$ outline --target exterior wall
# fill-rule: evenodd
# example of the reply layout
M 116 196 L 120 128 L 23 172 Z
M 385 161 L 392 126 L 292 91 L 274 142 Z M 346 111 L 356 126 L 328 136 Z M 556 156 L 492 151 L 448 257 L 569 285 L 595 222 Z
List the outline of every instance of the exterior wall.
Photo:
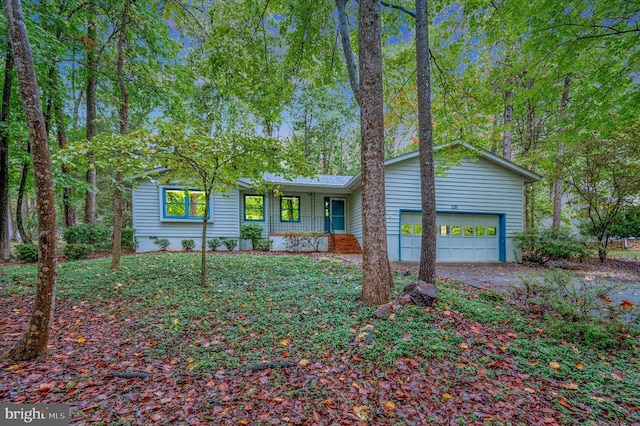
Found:
M 347 223 L 347 232 L 354 235 L 358 240 L 361 247 L 363 247 L 362 236 L 362 193 L 361 188 L 358 188 L 351 196 L 350 194 L 347 204 L 347 210 L 348 214 Z
M 155 238 L 166 238 L 170 240 L 169 250 L 182 250 L 181 240 L 186 239 L 193 239 L 196 243 L 196 248 L 200 248 L 201 242 L 202 222 L 198 220 L 192 221 L 161 220 L 162 209 L 161 204 L 160 186 L 153 182 L 144 180 L 132 190 L 133 212 L 133 226 L 136 231 L 136 237 L 138 241 L 138 252 L 154 251 L 158 249 L 154 242 Z M 220 237 L 239 238 L 239 193 L 236 189 L 224 196 L 220 195 L 212 195 L 211 218 L 207 230 L 207 238 Z
M 494 164 L 482 157 L 475 161 L 463 159 L 460 165 L 449 168 L 444 176 L 436 176 L 436 208 L 438 212 L 447 213 L 487 213 L 504 214 L 506 219 L 506 262 L 513 262 L 517 260 L 512 235 L 517 232 L 521 232 L 523 228 L 523 178 L 517 174 Z M 418 158 L 416 157 L 386 166 L 386 201 L 389 256 L 391 260 L 398 260 L 400 224 L 400 210 L 421 210 L 421 196 Z

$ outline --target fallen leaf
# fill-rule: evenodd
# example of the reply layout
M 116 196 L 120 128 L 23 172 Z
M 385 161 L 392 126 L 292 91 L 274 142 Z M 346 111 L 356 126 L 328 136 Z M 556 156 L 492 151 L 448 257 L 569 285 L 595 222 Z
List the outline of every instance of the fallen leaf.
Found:
M 633 308 L 634 304 L 631 302 L 627 300 L 623 300 L 620 305 L 621 305 L 623 309 L 629 309 Z
M 82 336 L 81 336 L 76 339 L 77 344 L 78 343 L 82 343 L 86 342 L 86 338 Z
M 578 389 L 578 385 L 575 383 L 572 382 L 565 384 L 563 387 L 568 390 L 576 390 Z
M 412 338 L 412 334 L 407 332 L 405 332 L 402 337 L 403 341 L 408 341 Z
M 616 380 L 621 381 L 626 379 L 626 375 L 623 373 L 618 371 L 614 371 L 612 372 L 611 373 L 611 377 Z
M 560 370 L 561 366 L 558 362 L 550 362 L 549 365 L 550 368 L 556 371 Z
M 464 343 L 461 343 L 459 346 L 460 349 L 467 349 L 469 348 L 468 344 Z
M 558 403 L 567 408 L 570 408 L 570 405 L 565 398 L 561 397 L 560 397 L 557 399 Z
M 280 344 L 284 346 L 288 346 L 291 342 L 291 338 L 286 338 L 281 340 L 280 339 Z
M 536 393 L 535 392 L 535 390 L 529 387 L 525 387 L 524 390 L 529 393 L 532 394 Z
M 387 401 L 384 405 L 384 407 L 387 412 L 391 412 L 391 411 L 395 410 L 396 406 L 394 402 L 392 401 Z
M 443 393 L 442 397 L 446 400 L 448 400 L 452 398 L 452 395 L 448 393 Z
M 238 424 L 243 425 L 247 425 L 249 424 L 249 420 L 247 419 L 240 419 L 242 420 L 238 420 Z
M 576 368 L 580 370 L 583 370 L 584 368 L 584 364 L 581 362 L 576 362 Z
M 302 367 L 306 367 L 310 365 L 310 361 L 306 359 L 301 359 L 298 363 L 299 366 Z
M 364 405 L 358 405 L 360 406 L 355 406 L 354 405 L 353 410 L 356 415 L 361 421 L 365 421 L 365 422 L 370 420 L 370 409 L 368 406 Z

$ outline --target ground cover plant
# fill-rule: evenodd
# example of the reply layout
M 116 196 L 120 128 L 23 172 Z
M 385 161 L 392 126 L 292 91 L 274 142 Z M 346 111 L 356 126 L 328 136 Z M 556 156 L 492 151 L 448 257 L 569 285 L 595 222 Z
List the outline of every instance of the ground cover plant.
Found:
M 448 280 L 439 284 L 440 301 L 435 309 L 403 308 L 384 320 L 371 320 L 373 310 L 358 301 L 362 276 L 358 266 L 327 257 L 318 259 L 299 255 L 278 256 L 213 253 L 207 256 L 209 274 L 206 287 L 199 286 L 198 253 L 158 253 L 124 257 L 120 271 L 110 271 L 108 258 L 61 263 L 49 357 L 15 364 L 0 360 L 0 400 L 4 402 L 54 402 L 71 404 L 72 424 L 126 424 L 173 423 L 206 424 L 466 424 L 483 423 L 506 424 L 631 424 L 639 422 L 640 378 L 636 331 L 622 327 L 599 340 L 594 331 L 587 342 L 574 326 L 548 314 L 535 314 L 511 304 L 507 294 L 470 290 Z M 8 350 L 22 334 L 33 293 L 35 266 L 15 263 L 0 273 L 0 350 Z M 396 274 L 396 294 L 417 276 Z M 121 378 L 121 373 L 142 373 L 148 377 Z

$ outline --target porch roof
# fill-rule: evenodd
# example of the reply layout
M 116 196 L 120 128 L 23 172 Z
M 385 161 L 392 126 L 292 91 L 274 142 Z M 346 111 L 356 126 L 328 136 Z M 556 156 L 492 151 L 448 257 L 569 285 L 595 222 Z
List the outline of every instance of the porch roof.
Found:
M 265 173 L 262 178 L 269 183 L 290 186 L 313 188 L 322 189 L 322 188 L 331 189 L 344 189 L 346 185 L 352 178 L 352 176 L 332 175 L 316 175 L 312 178 L 304 177 L 300 177 L 292 179 L 286 179 L 279 175 L 274 175 L 269 173 Z M 240 185 L 248 188 L 251 187 L 251 179 L 242 178 L 240 181 Z

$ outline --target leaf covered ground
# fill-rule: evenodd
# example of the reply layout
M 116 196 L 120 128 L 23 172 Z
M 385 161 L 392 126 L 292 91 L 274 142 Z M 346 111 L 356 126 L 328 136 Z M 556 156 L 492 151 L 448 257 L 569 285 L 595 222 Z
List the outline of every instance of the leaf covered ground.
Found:
M 609 332 L 595 324 L 564 324 L 552 316 L 532 315 L 512 304 L 501 294 L 468 290 L 451 281 L 439 283 L 441 301 L 435 309 L 406 308 L 383 320 L 371 320 L 372 309 L 359 302 L 361 275 L 359 267 L 327 258 L 315 259 L 306 256 L 210 255 L 208 287 L 198 285 L 198 254 L 166 253 L 125 257 L 121 271 L 110 272 L 108 259 L 61 263 L 49 357 L 26 362 L 0 362 L 0 402 L 30 403 L 51 402 L 70 404 L 72 424 L 391 424 L 639 424 L 640 365 L 637 335 L 623 328 Z M 0 351 L 8 350 L 22 335 L 29 315 L 35 277 L 35 266 L 14 264 L 0 272 Z M 148 372 L 148 378 L 115 378 L 111 372 Z M 417 277 L 395 275 L 396 292 Z M 290 363 L 290 367 L 258 369 L 266 362 Z

